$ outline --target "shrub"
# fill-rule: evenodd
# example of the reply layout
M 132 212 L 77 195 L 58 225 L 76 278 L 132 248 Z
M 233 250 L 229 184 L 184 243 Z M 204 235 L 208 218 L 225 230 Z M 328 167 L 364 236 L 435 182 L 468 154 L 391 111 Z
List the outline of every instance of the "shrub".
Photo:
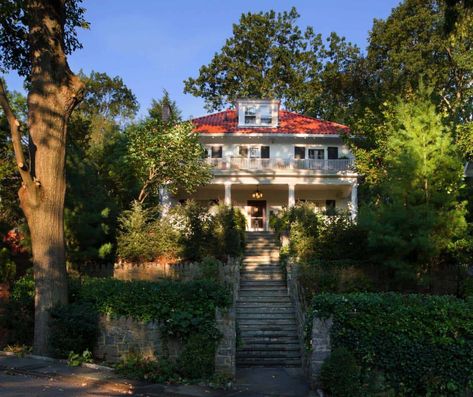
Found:
M 212 253 L 212 249 L 210 247 L 212 239 L 211 233 L 212 227 L 212 216 L 209 214 L 208 207 L 200 204 L 193 200 L 189 200 L 182 206 L 175 208 L 176 213 L 180 211 L 185 220 L 185 228 L 181 234 L 180 238 L 180 242 L 183 248 L 183 254 L 186 259 L 198 261 L 210 253 Z
M 178 358 L 176 363 L 178 372 L 182 377 L 190 379 L 200 379 L 209 378 L 214 372 L 216 344 L 209 341 L 206 335 L 202 334 L 193 334 L 187 339 L 182 352 Z
M 310 328 L 314 315 L 323 318 L 333 317 L 333 327 L 331 331 L 332 348 L 345 348 L 352 352 L 362 372 L 368 377 L 370 373 L 381 373 L 387 386 L 393 389 L 397 395 L 424 396 L 428 395 L 443 396 L 464 396 L 468 387 L 472 388 L 473 364 L 473 303 L 447 296 L 405 295 L 390 293 L 384 294 L 357 293 L 344 295 L 322 294 L 315 296 L 308 320 L 308 337 L 311 332 Z
M 61 358 L 66 357 L 72 352 L 82 352 L 92 350 L 94 346 L 99 332 L 98 325 L 98 318 L 97 313 L 91 305 L 86 303 L 71 303 L 73 304 L 57 306 L 51 310 L 50 326 L 51 328 L 51 343 L 50 350 L 53 355 Z
M 171 380 L 179 380 L 176 374 L 176 370 L 175 365 L 166 359 L 154 360 L 148 358 L 144 358 L 136 354 L 130 354 L 115 366 L 115 372 L 128 378 L 140 380 L 144 380 L 155 383 L 160 383 L 167 382 Z
M 324 362 L 321 369 L 320 377 L 320 381 L 324 390 L 328 392 L 331 397 L 354 397 L 361 396 L 360 368 L 356 362 L 355 358 L 352 353 L 345 348 L 341 347 L 334 350 L 328 358 Z
M 202 279 L 217 282 L 219 281 L 219 274 L 220 268 L 224 265 L 220 261 L 212 257 L 205 257 L 200 264 L 200 271 Z
M 23 345 L 32 345 L 34 328 L 34 298 L 35 290 L 32 272 L 29 272 L 15 282 L 12 288 L 10 299 L 6 305 L 4 313 L 0 321 L 3 326 L 10 331 L 9 336 L 8 343 L 15 343 Z
M 118 219 L 120 227 L 120 231 L 117 237 L 117 252 L 120 257 L 127 260 L 136 261 L 148 261 L 156 258 L 158 250 L 156 246 L 156 239 L 150 238 L 151 224 L 154 219 L 153 214 L 149 209 L 144 209 L 139 202 L 135 201 L 132 205 L 131 209 L 123 212 Z
M 14 280 L 16 273 L 16 265 L 11 259 L 10 254 L 10 250 L 5 247 L 0 249 L 0 283 L 10 283 Z
M 179 230 L 175 228 L 171 222 L 171 218 L 167 216 L 158 217 L 158 209 L 145 209 L 139 202 L 134 202 L 131 209 L 123 212 L 119 218 L 120 230 L 117 239 L 117 254 L 123 259 L 137 262 L 153 260 L 160 256 L 177 257 L 181 255 L 182 248 L 179 242 L 180 236 Z
M 245 237 L 246 221 L 244 216 L 241 211 L 232 207 L 223 206 L 219 206 L 213 223 L 212 232 L 214 240 L 214 255 L 221 258 L 228 256 L 236 257 L 241 256 L 244 250 L 245 242 Z

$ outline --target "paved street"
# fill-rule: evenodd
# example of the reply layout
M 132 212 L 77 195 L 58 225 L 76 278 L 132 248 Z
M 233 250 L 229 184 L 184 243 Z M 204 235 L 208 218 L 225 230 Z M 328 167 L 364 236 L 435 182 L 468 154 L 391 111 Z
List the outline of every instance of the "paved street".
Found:
M 73 397 L 98 396 L 122 396 L 127 395 L 141 397 L 270 397 L 307 397 L 316 394 L 311 394 L 305 381 L 301 370 L 292 368 L 251 368 L 238 370 L 236 382 L 231 390 L 217 390 L 207 387 L 195 385 L 164 385 L 130 381 L 122 378 L 117 378 L 113 372 L 102 368 L 70 367 L 63 362 L 52 360 L 45 360 L 29 357 L 4 356 L 0 355 L 0 396 L 5 397 L 46 397 L 69 396 Z

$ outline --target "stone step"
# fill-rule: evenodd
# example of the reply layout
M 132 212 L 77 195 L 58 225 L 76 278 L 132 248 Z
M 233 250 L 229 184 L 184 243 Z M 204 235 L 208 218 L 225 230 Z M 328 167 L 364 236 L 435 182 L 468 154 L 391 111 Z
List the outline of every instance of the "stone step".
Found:
M 283 274 L 279 274 L 273 273 L 269 274 L 263 273 L 243 273 L 240 277 L 241 282 L 266 281 L 280 281 L 285 283 L 285 278 Z
M 296 325 L 296 321 L 294 316 L 288 317 L 286 316 L 282 318 L 273 318 L 269 317 L 263 318 L 243 318 L 237 315 L 238 325 L 246 325 L 251 326 L 251 325 L 264 327 L 267 326 L 291 325 Z
M 285 280 L 253 280 L 255 279 L 249 280 L 244 280 L 240 279 L 240 287 L 253 287 L 251 286 L 262 287 L 269 286 L 273 287 L 277 287 L 281 289 L 285 289 L 286 288 L 286 284 Z
M 291 302 L 289 296 L 263 296 L 247 295 L 243 295 L 242 297 L 241 293 L 238 299 L 238 304 L 243 303 L 279 303 L 281 302 L 291 304 Z
M 273 272 L 279 272 L 283 273 L 283 270 L 279 264 L 263 263 L 259 264 L 253 263 L 247 263 L 249 264 L 244 264 L 241 269 L 240 273 L 247 271 Z
M 245 315 L 268 314 L 266 315 L 277 314 L 289 314 L 294 317 L 294 311 L 292 307 L 267 306 L 265 307 L 245 307 L 237 306 L 236 311 L 237 315 L 245 316 Z
M 270 269 L 266 268 L 267 269 L 255 267 L 253 268 L 247 268 L 241 269 L 240 274 L 240 276 L 264 274 L 272 275 L 274 274 L 281 275 L 285 275 L 283 271 L 279 268 L 273 267 L 275 268 Z
M 240 291 L 271 291 L 283 293 L 287 293 L 286 289 L 285 284 L 277 285 L 259 284 L 250 284 L 252 285 L 244 284 L 242 283 L 240 287 Z
M 287 291 L 285 290 L 278 290 L 280 289 L 272 290 L 266 290 L 260 289 L 262 290 L 248 289 L 240 289 L 239 296 L 241 298 L 268 298 L 272 297 L 276 298 L 283 297 L 287 297 L 288 299 Z
M 279 251 L 280 253 L 279 247 L 271 245 L 258 245 L 260 244 L 254 245 L 253 244 L 249 246 L 247 245 L 245 248 L 245 255 L 249 255 L 252 253 L 260 253 L 275 254 L 279 255 Z
M 237 310 L 249 310 L 247 311 L 256 310 L 269 310 L 273 309 L 282 310 L 293 310 L 292 304 L 289 300 L 285 302 L 273 302 L 269 303 L 259 302 L 237 302 Z
M 259 255 L 245 255 L 243 259 L 244 264 L 245 263 L 253 263 L 268 262 L 270 263 L 279 261 L 279 257 L 276 255 L 257 254 Z
M 237 312 L 238 321 L 249 320 L 288 320 L 295 321 L 294 313 L 288 311 L 286 312 L 271 312 L 263 313 L 261 312 L 257 313 Z
M 266 358 L 248 357 L 237 357 L 236 363 L 238 367 L 285 367 L 289 368 L 294 367 L 301 367 L 301 358 L 293 358 L 289 359 L 289 358 L 284 359 L 278 358 L 272 358 L 264 357 Z
M 239 329 L 240 336 L 243 340 L 247 339 L 249 340 L 253 338 L 298 338 L 298 334 L 297 329 L 290 330 L 278 329 L 255 329 L 245 328 L 243 329 Z
M 299 352 L 277 352 L 267 351 L 269 352 L 260 351 L 254 352 L 252 355 L 249 351 L 239 352 L 237 350 L 236 358 L 237 362 L 244 361 L 250 359 L 257 359 L 261 360 L 270 359 L 279 359 L 281 362 L 285 362 L 287 360 L 297 360 L 301 361 L 301 357 Z
M 249 345 L 268 344 L 268 343 L 281 344 L 297 344 L 298 347 L 300 347 L 298 338 L 297 333 L 293 335 L 281 336 L 270 336 L 266 335 L 250 336 L 241 337 L 241 340 L 245 347 Z
M 295 352 L 300 356 L 300 347 L 299 343 L 295 342 L 291 343 L 278 343 L 274 342 L 258 343 L 248 343 L 247 341 L 243 341 L 243 345 L 237 349 L 239 353 L 248 352 L 252 355 L 251 353 L 256 352 Z
M 238 321 L 238 327 L 241 332 L 248 331 L 252 331 L 256 333 L 251 336 L 261 335 L 276 336 L 281 336 L 281 333 L 291 333 L 290 336 L 295 335 L 297 336 L 297 328 L 295 323 L 291 324 L 241 324 Z M 273 334 L 270 333 L 273 332 Z

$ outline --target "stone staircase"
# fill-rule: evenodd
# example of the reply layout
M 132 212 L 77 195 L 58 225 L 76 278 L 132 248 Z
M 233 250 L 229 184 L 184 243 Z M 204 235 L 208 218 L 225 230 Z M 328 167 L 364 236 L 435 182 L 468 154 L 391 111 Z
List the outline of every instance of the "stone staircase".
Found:
M 301 367 L 301 353 L 296 324 L 294 309 L 287 292 L 285 276 L 278 263 L 279 257 L 278 248 L 273 234 L 269 232 L 248 232 L 245 256 L 240 274 L 240 291 L 237 303 L 237 322 L 241 340 L 241 344 L 237 350 L 236 364 L 240 367 Z

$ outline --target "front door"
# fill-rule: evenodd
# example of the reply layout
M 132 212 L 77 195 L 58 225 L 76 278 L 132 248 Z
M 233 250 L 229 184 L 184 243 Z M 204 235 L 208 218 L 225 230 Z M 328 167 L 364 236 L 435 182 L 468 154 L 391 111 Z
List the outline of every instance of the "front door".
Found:
M 248 203 L 250 223 L 249 227 L 250 231 L 261 231 L 265 230 L 266 218 L 266 201 L 264 200 L 253 201 L 249 200 Z

